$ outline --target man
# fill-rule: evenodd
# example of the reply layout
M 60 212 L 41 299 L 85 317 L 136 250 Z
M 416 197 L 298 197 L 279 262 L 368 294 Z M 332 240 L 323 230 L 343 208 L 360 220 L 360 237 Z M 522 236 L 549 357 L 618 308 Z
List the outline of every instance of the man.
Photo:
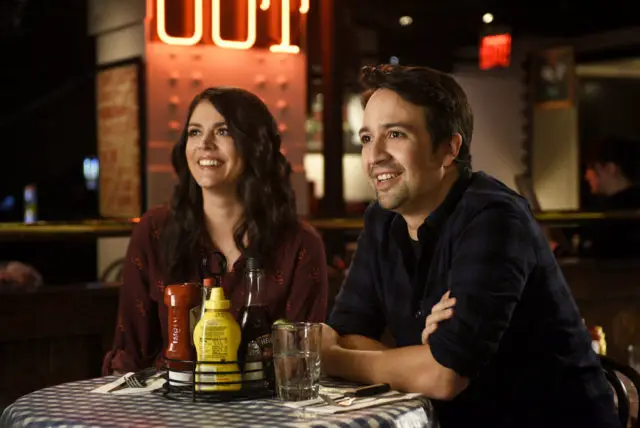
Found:
M 585 173 L 585 179 L 589 185 L 592 194 L 603 196 L 603 210 L 631 210 L 640 209 L 640 142 L 624 138 L 610 137 L 599 141 L 596 145 L 594 156 Z
M 452 77 L 427 68 L 391 66 L 364 68 L 363 81 L 366 87 L 364 122 L 361 132 L 363 168 L 376 190 L 377 202 L 368 207 L 353 263 L 323 333 L 323 368 L 327 374 L 365 383 L 389 383 L 394 389 L 420 393 L 432 398 L 442 427 L 618 427 L 612 396 L 577 309 L 553 255 L 525 201 L 501 183 L 483 173 L 470 173 L 470 145 L 473 129 L 473 116 L 465 94 Z M 379 341 L 385 327 L 392 333 L 398 348 L 389 349 Z M 428 328 L 424 329 L 426 318 L 436 303 Z
M 601 197 L 601 203 L 597 210 L 606 212 L 617 211 L 630 211 L 640 209 L 640 141 L 616 137 L 609 137 L 598 142 L 595 147 L 593 158 L 585 172 L 585 179 L 589 185 L 591 193 Z M 581 235 L 581 254 L 601 258 L 640 258 L 640 225 L 637 220 L 613 220 L 611 221 L 601 221 L 583 228 Z

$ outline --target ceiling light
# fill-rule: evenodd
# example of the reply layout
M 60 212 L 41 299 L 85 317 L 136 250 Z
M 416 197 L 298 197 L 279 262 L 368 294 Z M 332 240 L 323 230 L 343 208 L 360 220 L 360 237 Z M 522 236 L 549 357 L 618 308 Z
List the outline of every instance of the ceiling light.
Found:
M 399 22 L 401 26 L 407 26 L 412 24 L 413 20 L 411 16 L 403 16 L 399 18 Z
M 494 21 L 494 16 L 490 13 L 485 13 L 482 18 L 482 20 L 485 24 L 489 24 Z

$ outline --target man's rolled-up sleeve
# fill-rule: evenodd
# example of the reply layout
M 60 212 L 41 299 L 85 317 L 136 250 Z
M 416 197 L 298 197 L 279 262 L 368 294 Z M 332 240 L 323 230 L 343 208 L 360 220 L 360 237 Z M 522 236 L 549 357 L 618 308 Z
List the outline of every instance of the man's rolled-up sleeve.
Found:
M 361 335 L 372 339 L 379 340 L 385 326 L 385 319 L 380 300 L 375 288 L 373 273 L 371 269 L 374 258 L 374 251 L 365 227 L 358 238 L 357 247 L 346 278 L 337 296 L 329 318 L 328 324 L 342 336 L 349 335 Z
M 428 340 L 433 356 L 437 362 L 464 377 L 473 378 L 487 365 L 497 350 L 503 335 L 509 326 L 514 311 L 519 302 L 529 275 L 535 264 L 536 254 L 531 226 L 527 226 L 525 215 L 512 206 L 493 206 L 481 211 L 467 226 L 454 246 L 449 282 L 451 294 L 456 300 L 453 317 L 449 320 L 442 322 Z

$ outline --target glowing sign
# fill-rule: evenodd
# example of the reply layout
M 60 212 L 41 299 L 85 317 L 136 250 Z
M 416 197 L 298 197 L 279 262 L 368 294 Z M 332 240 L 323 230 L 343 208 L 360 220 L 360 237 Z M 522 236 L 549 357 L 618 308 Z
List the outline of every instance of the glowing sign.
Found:
M 290 30 L 289 12 L 290 8 L 290 0 L 282 0 L 281 11 L 281 43 L 278 45 L 273 45 L 269 47 L 272 52 L 295 53 L 299 53 L 299 47 L 291 44 L 290 39 L 291 35 Z M 309 8 L 309 0 L 303 0 L 299 10 L 303 14 L 307 12 Z
M 232 40 L 224 39 L 221 34 L 221 0 L 211 0 L 211 14 L 212 18 L 211 29 L 211 34 L 214 45 L 224 48 L 245 50 L 251 48 L 255 45 L 257 38 L 257 0 L 247 0 L 247 35 L 245 40 Z M 204 34 L 204 0 L 194 0 L 194 29 L 192 35 L 185 37 L 179 37 L 168 35 L 166 28 L 166 0 L 156 0 L 156 30 L 158 38 L 163 42 L 170 45 L 192 46 L 202 41 Z M 300 47 L 291 44 L 291 26 L 289 14 L 292 0 L 281 0 L 281 32 L 280 43 L 269 47 L 272 52 L 291 53 L 299 53 Z M 300 0 L 299 14 L 308 14 L 310 0 Z M 268 10 L 271 5 L 271 0 L 261 0 L 259 6 L 262 11 Z
M 301 4 L 299 9 L 299 13 L 304 14 L 308 13 L 310 0 L 301 0 Z M 264 11 L 268 10 L 270 6 L 270 0 L 261 0 L 261 3 L 260 8 Z M 289 1 L 285 0 L 287 5 L 289 5 Z M 283 10 L 287 10 L 289 9 L 284 9 L 284 2 L 283 5 Z
M 194 0 L 194 12 L 195 16 L 194 25 L 194 34 L 190 37 L 174 37 L 169 35 L 166 31 L 165 0 L 157 0 L 156 7 L 156 13 L 157 17 L 156 22 L 156 26 L 157 34 L 160 40 L 167 44 L 183 46 L 191 46 L 196 44 L 203 38 L 203 0 Z
M 212 37 L 215 44 L 222 48 L 239 49 L 249 49 L 255 44 L 257 37 L 257 24 L 256 13 L 257 5 L 256 0 L 247 0 L 248 4 L 247 10 L 248 15 L 247 32 L 247 38 L 243 41 L 233 41 L 223 39 L 221 35 L 221 23 L 220 4 L 221 0 L 212 0 Z
M 506 33 L 504 34 L 497 34 L 484 36 L 481 41 L 479 56 L 479 68 L 485 70 L 498 67 L 509 67 L 511 56 L 511 35 Z

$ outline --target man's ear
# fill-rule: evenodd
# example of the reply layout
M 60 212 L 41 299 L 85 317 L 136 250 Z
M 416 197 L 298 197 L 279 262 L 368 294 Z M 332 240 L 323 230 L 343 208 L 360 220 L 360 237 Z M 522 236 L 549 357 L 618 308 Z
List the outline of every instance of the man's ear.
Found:
M 445 151 L 443 159 L 443 166 L 447 167 L 451 166 L 458 155 L 462 144 L 462 136 L 458 133 L 454 133 L 451 137 L 447 143 L 443 142 L 442 146 Z

